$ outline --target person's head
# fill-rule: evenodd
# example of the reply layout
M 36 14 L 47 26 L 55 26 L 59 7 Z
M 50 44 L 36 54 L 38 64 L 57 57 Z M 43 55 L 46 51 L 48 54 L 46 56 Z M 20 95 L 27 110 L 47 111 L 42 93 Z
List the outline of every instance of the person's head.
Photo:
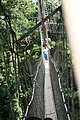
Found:
M 34 116 L 26 118 L 26 120 L 42 120 L 38 117 L 35 117 Z
M 52 118 L 48 117 L 46 118 L 43 119 L 45 120 L 54 120 Z

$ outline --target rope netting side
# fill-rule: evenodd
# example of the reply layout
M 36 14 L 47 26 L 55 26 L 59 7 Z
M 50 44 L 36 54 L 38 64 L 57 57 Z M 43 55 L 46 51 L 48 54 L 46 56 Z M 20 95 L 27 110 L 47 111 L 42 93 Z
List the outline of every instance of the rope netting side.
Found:
M 27 118 L 28 113 L 30 106 L 32 103 L 34 96 L 35 87 L 36 81 L 37 76 L 39 71 L 39 67 L 41 66 L 42 60 L 42 58 L 38 64 L 37 68 L 34 79 L 33 80 L 33 86 L 31 99 L 26 108 L 26 110 L 23 120 L 25 120 L 25 118 Z
M 60 76 L 58 67 L 55 61 L 51 58 L 50 59 L 51 63 L 53 64 L 55 69 L 57 73 L 58 80 L 59 88 L 61 93 L 64 106 L 67 116 L 68 120 L 71 120 L 68 108 L 66 104 L 65 96 L 63 90 L 61 82 L 61 77 Z

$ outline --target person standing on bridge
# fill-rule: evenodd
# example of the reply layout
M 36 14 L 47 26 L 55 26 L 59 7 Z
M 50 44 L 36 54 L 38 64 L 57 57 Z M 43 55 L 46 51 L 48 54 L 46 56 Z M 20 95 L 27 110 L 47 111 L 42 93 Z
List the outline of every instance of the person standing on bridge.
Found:
M 48 60 L 48 49 L 45 45 L 45 47 L 43 47 L 43 53 L 45 60 Z

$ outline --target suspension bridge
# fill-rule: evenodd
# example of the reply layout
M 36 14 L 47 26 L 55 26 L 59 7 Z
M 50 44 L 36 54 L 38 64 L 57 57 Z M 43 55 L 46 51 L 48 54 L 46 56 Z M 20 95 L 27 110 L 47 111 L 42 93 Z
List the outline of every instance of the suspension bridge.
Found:
M 31 117 L 32 116 L 36 117 L 35 116 L 43 119 L 46 118 L 52 118 L 54 120 L 62 120 L 67 119 L 65 120 L 70 120 L 70 117 L 68 109 L 66 103 L 63 90 L 62 89 L 59 72 L 57 68 L 57 66 L 54 60 L 50 57 L 49 59 L 45 61 L 44 58 L 41 58 L 38 64 L 38 65 L 35 77 L 34 78 L 33 91 L 31 100 L 28 105 L 26 110 L 25 117 L 27 116 Z M 23 119 L 25 120 L 25 118 Z
M 26 111 L 23 120 L 25 120 L 26 117 L 35 117 L 35 116 L 42 119 L 46 118 L 50 118 L 54 120 L 71 120 L 70 113 L 68 109 L 69 106 L 66 103 L 66 101 L 63 88 L 62 87 L 61 78 L 60 74 L 59 67 L 56 61 L 55 62 L 53 55 L 52 57 L 49 51 L 49 56 L 48 60 L 45 60 L 42 52 L 42 55 L 39 61 L 35 75 L 33 84 L 33 88 L 32 95 L 31 99 L 29 103 L 26 107 Z M 40 34 L 41 40 L 41 46 L 43 50 L 43 43 L 49 44 L 48 43 L 48 33 L 51 32 L 58 35 L 58 34 L 63 37 L 65 36 L 66 32 L 65 32 L 63 23 L 50 23 L 49 21 L 50 17 L 56 13 L 61 10 L 61 6 L 60 6 L 56 9 L 49 15 L 48 16 L 46 5 L 43 1 L 39 1 L 39 19 L 40 21 L 37 25 L 32 28 L 25 34 L 19 39 L 19 41 L 23 39 L 29 35 L 33 30 L 39 27 Z M 59 29 L 60 27 L 60 31 Z
M 71 119 L 69 106 L 67 103 L 68 101 L 69 103 L 69 98 L 66 103 L 64 87 L 63 89 L 64 84 L 61 79 L 62 79 L 60 72 L 60 67 L 59 64 L 61 64 L 57 60 L 61 59 L 61 58 L 56 59 L 54 54 L 52 57 L 49 51 L 49 58 L 46 62 L 43 58 L 43 53 L 42 55 L 39 66 L 38 67 L 36 75 L 34 81 L 33 87 L 33 91 L 32 98 L 26 110 L 25 116 L 36 116 L 42 119 L 47 118 L 51 118 L 54 120 L 70 120 L 75 118 L 73 116 Z M 29 31 L 27 32 L 29 33 L 38 27 L 39 27 L 40 34 L 41 40 L 41 46 L 43 50 L 43 43 L 46 43 L 48 46 L 48 34 L 51 33 L 55 34 L 54 37 L 56 34 L 58 39 L 58 36 L 61 37 L 62 40 L 63 38 L 63 47 L 65 51 L 64 45 L 65 46 L 66 43 L 66 47 L 67 49 L 67 40 L 65 44 L 65 42 L 64 40 L 67 38 L 65 29 L 64 24 L 65 23 L 56 22 L 54 23 L 50 22 L 50 17 L 52 16 L 59 11 L 61 12 L 61 6 L 60 6 L 56 9 L 49 15 L 48 14 L 46 6 L 46 3 L 43 1 L 38 1 L 39 7 L 39 18 L 40 22 Z M 56 52 L 58 53 L 53 52 L 58 55 L 56 56 L 58 57 L 60 56 L 61 50 L 61 48 L 59 48 L 60 51 Z M 19 40 L 25 37 L 27 37 L 28 34 L 24 34 Z M 64 56 L 68 56 L 67 55 L 67 52 L 63 53 L 65 54 Z M 70 76 L 66 75 L 67 79 L 70 78 L 68 77 Z M 64 59 L 62 55 L 62 62 Z M 68 57 L 66 57 L 66 61 Z M 65 69 L 63 68 L 61 68 L 61 69 Z M 29 108 L 30 105 L 30 110 Z M 58 64 L 56 63 L 58 62 Z M 66 73 L 68 74 L 68 72 Z M 29 113 L 28 111 L 29 109 Z M 55 21 L 55 18 L 54 19 Z M 41 25 L 43 26 L 40 26 Z M 55 38 L 56 40 L 56 37 Z M 68 64 L 67 65 L 68 67 Z
M 25 120 L 25 117 L 35 116 L 43 119 L 46 118 L 52 118 L 54 120 L 70 120 L 70 117 L 68 109 L 66 103 L 63 90 L 61 85 L 59 72 L 57 68 L 57 66 L 53 58 L 52 59 L 50 54 L 48 60 L 45 60 L 42 52 L 42 56 L 38 64 L 37 70 L 34 79 L 33 86 L 33 90 L 31 99 L 28 105 L 27 106 L 25 114 L 23 120 Z M 61 9 L 60 8 L 59 6 L 49 17 L 48 15 L 46 7 L 46 4 L 40 1 L 39 2 L 39 20 L 42 22 L 40 22 L 34 27 L 29 31 L 28 32 L 28 33 L 23 35 L 19 40 L 19 41 L 23 39 L 28 36 L 28 34 L 38 27 L 42 24 L 42 27 L 38 28 L 40 29 L 41 41 L 41 45 L 43 48 L 43 42 L 47 44 L 48 44 L 48 35 L 47 31 L 54 31 L 52 32 L 57 33 L 57 29 L 58 27 L 57 22 L 55 25 L 54 23 L 52 24 L 49 23 L 48 20 L 52 14 L 54 14 Z M 61 23 L 59 26 L 61 25 L 62 27 Z M 61 33 L 62 35 L 62 30 Z M 59 31 L 58 32 L 59 34 Z M 51 72 L 52 71 L 54 72 Z
M 70 92 L 76 91 L 76 87 L 74 84 L 74 75 L 72 67 L 72 62 L 68 59 L 70 59 L 70 51 L 68 47 L 68 44 L 67 37 L 62 17 L 61 5 L 55 9 L 53 11 L 51 7 L 51 11 L 48 15 L 46 4 L 43 0 L 38 0 L 39 9 L 38 10 L 39 14 L 38 19 L 38 23 L 33 27 L 29 29 L 27 33 L 23 34 L 17 41 L 16 36 L 12 28 L 11 23 L 9 18 L 5 13 L 5 16 L 8 21 L 9 22 L 6 22 L 7 27 L 9 24 L 9 28 L 12 36 L 12 40 L 11 41 L 8 45 L 8 52 L 4 52 L 4 48 L 2 45 L 2 53 L 4 57 L 4 61 L 6 74 L 6 79 L 8 84 L 8 88 L 9 96 L 11 98 L 12 97 L 10 91 L 11 89 L 11 91 L 15 90 L 15 87 L 10 84 L 9 82 L 10 76 L 12 74 L 16 80 L 16 93 L 17 98 L 21 101 L 21 105 L 24 100 L 24 102 L 22 106 L 26 106 L 23 109 L 23 115 L 21 119 L 26 120 L 26 119 L 31 117 L 35 117 L 39 118 L 43 120 L 46 118 L 50 118 L 53 120 L 75 120 L 74 117 L 73 112 L 74 114 L 74 108 L 76 112 L 77 111 L 75 105 L 76 107 L 76 104 L 74 105 L 73 106 L 76 97 L 77 99 L 78 102 L 78 98 L 75 94 L 75 98 L 71 100 L 72 95 L 71 93 L 68 95 L 69 90 L 71 90 Z M 35 30 L 39 29 L 41 44 L 41 56 L 36 62 L 36 68 L 32 71 L 30 60 L 31 56 L 26 57 L 27 55 L 26 49 L 29 47 L 31 41 L 28 40 L 29 35 Z M 26 99 L 22 100 L 21 95 L 23 89 L 24 94 L 26 88 L 27 90 L 28 86 L 26 82 L 27 80 L 30 88 L 33 90 L 28 92 L 32 92 L 30 97 L 28 102 Z M 48 54 L 49 56 L 47 60 L 44 59 L 43 50 L 43 43 L 47 44 L 48 50 Z M 49 49 L 48 36 L 56 42 L 55 48 Z M 14 68 L 14 74 L 12 73 L 10 75 L 10 73 L 9 69 L 6 68 L 9 67 Z M 57 18 L 53 15 L 59 14 L 60 18 L 58 22 Z M 14 120 L 14 113 L 11 107 L 12 112 L 13 120 Z M 12 106 L 13 101 L 10 98 L 11 105 Z M 27 71 L 31 72 L 30 73 L 29 75 L 26 71 Z M 54 20 L 53 22 L 52 20 L 53 16 L 54 16 Z M 24 46 L 26 42 L 27 46 Z M 30 96 L 26 95 L 29 93 L 25 93 L 27 94 L 24 96 Z M 27 74 L 28 78 L 26 76 Z M 25 83 L 24 84 L 24 85 L 21 84 Z M 6 55 L 6 60 L 5 58 Z
M 25 120 L 25 117 L 30 116 L 38 117 L 43 119 L 46 118 L 52 118 L 54 120 L 62 120 L 67 119 L 65 120 L 70 120 L 70 116 L 68 111 L 67 106 L 65 102 L 64 94 L 62 90 L 60 79 L 59 72 L 56 67 L 57 67 L 54 61 L 51 57 L 51 55 L 46 61 L 44 58 L 42 53 L 42 56 L 39 62 L 36 73 L 34 79 L 33 86 L 33 90 L 31 99 L 28 105 L 27 106 L 25 114 L 23 120 Z M 48 40 L 48 35 L 47 30 L 50 31 L 50 30 L 57 33 L 57 24 L 49 24 L 49 22 L 47 26 L 45 22 L 44 24 L 44 18 L 45 14 L 48 15 L 47 12 L 46 7 L 46 3 L 45 6 L 46 14 L 44 10 L 43 12 L 42 6 L 43 7 L 41 2 L 39 2 L 40 9 L 39 10 L 39 18 L 41 22 L 39 25 L 39 27 L 41 23 L 42 25 L 42 27 L 40 27 L 41 42 L 42 48 L 43 46 L 43 42 L 44 42 L 48 44 L 47 38 Z M 24 39 L 29 34 L 24 34 L 19 40 Z M 46 16 L 45 21 L 49 19 Z M 29 33 L 32 31 L 30 29 L 30 31 Z M 45 27 L 48 26 L 48 28 Z M 53 66 L 53 68 L 50 67 Z M 50 72 L 53 71 L 53 73 Z M 54 14 L 56 11 L 55 9 L 55 11 Z M 33 27 L 32 30 L 33 32 Z M 43 13 L 44 11 L 44 15 Z M 34 28 L 36 28 L 35 26 Z M 37 26 L 38 28 L 38 25 Z

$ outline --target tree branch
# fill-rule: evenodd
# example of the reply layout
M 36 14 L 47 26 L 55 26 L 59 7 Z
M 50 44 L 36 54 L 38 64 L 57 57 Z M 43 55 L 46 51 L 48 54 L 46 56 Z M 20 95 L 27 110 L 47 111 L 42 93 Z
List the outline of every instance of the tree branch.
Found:
M 17 42 L 22 40 L 29 36 L 31 33 L 41 25 L 42 25 L 42 21 L 41 20 L 38 24 L 28 30 L 28 32 L 21 36 L 17 41 Z M 59 7 L 55 9 L 52 13 L 43 19 L 43 23 L 44 22 L 47 20 L 53 15 L 60 10 L 61 10 L 61 6 L 59 6 Z

